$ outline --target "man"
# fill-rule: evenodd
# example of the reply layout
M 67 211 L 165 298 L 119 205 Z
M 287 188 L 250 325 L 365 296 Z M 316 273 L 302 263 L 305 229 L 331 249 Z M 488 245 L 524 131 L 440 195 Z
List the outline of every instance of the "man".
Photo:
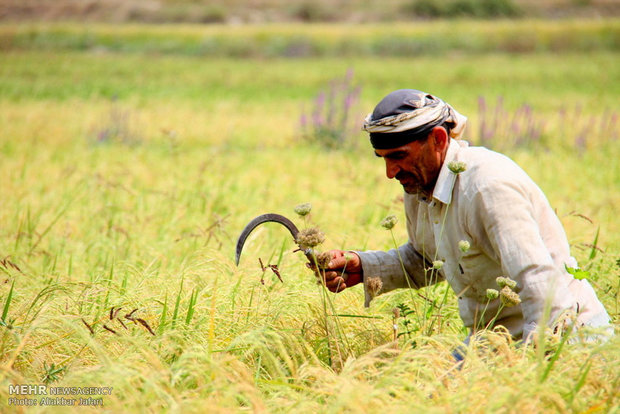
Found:
M 510 158 L 481 147 L 470 147 L 467 142 L 459 140 L 465 126 L 466 118 L 440 99 L 420 91 L 406 89 L 395 91 L 386 96 L 366 119 L 364 129 L 368 132 L 376 155 L 384 159 L 388 179 L 396 178 L 405 189 L 404 203 L 409 241 L 399 248 L 388 251 L 348 252 L 334 250 L 326 275 L 326 286 L 336 293 L 363 281 L 367 307 L 375 294 L 407 287 L 419 288 L 445 279 L 457 295 L 460 317 L 470 330 L 487 324 L 495 317 L 494 325 L 504 325 L 515 338 L 527 338 L 535 329 L 548 307 L 550 324 L 567 309 L 577 314 L 577 324 L 610 329 L 610 319 L 587 280 L 575 280 L 565 267 L 576 267 L 562 226 L 540 188 Z M 513 291 L 518 294 L 516 306 L 503 306 L 500 298 L 489 300 L 486 289 L 499 289 L 496 279 L 501 276 L 517 281 Z M 433 264 L 440 269 L 428 270 Z

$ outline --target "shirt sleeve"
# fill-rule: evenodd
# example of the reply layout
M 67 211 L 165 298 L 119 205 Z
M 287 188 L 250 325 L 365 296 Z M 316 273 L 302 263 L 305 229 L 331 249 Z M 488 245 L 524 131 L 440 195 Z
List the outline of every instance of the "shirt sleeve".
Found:
M 424 273 L 425 262 L 422 256 L 414 249 L 412 244 L 409 242 L 396 249 L 392 249 L 388 251 L 375 251 L 355 252 L 359 255 L 362 265 L 365 296 L 365 305 L 367 308 L 375 295 L 388 292 L 398 288 L 419 288 L 425 285 L 425 271 Z
M 474 236 L 476 243 L 484 249 L 487 255 L 500 263 L 504 273 L 518 283 L 515 290 L 520 296 L 524 322 L 523 337 L 527 338 L 536 328 L 548 309 L 548 322 L 552 323 L 563 310 L 575 308 L 576 300 L 571 292 L 560 268 L 554 262 L 552 256 L 541 235 L 540 225 L 537 221 L 537 212 L 543 208 L 550 208 L 541 190 L 532 183 L 526 182 L 519 177 L 511 177 L 510 181 L 500 179 L 488 181 L 479 188 L 472 197 L 470 212 L 467 225 L 469 233 Z

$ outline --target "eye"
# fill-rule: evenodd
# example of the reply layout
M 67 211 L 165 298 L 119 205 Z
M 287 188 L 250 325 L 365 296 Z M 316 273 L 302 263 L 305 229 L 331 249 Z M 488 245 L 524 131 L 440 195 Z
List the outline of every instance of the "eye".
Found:
M 407 153 L 402 151 L 399 151 L 392 153 L 385 156 L 385 158 L 388 158 L 392 160 L 400 160 L 406 157 Z

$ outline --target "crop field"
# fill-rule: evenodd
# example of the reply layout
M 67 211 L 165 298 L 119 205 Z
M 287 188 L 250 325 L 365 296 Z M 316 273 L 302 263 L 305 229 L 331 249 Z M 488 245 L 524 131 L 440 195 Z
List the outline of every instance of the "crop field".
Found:
M 565 227 L 573 254 L 611 316 L 617 331 L 620 321 L 620 64 L 620 24 L 614 19 L 597 21 L 455 22 L 457 33 L 442 21 L 411 29 L 403 25 L 248 26 L 233 32 L 225 26 L 127 26 L 63 24 L 0 25 L 0 366 L 0 412 L 57 412 L 135 412 L 231 412 L 618 413 L 620 409 L 620 342 L 617 335 L 605 343 L 572 343 L 548 334 L 537 346 L 517 344 L 500 331 L 482 331 L 459 370 L 450 353 L 466 336 L 453 293 L 445 282 L 419 291 L 403 290 L 380 295 L 365 309 L 361 285 L 335 295 L 320 286 L 288 233 L 278 225 L 264 224 L 249 237 L 238 267 L 234 261 L 235 242 L 241 230 L 253 217 L 270 211 L 288 216 L 300 227 L 317 226 L 327 235 L 321 249 L 386 250 L 407 242 L 400 184 L 385 179 L 384 161 L 374 156 L 367 138 L 359 129 L 363 118 L 383 96 L 397 88 L 415 88 L 437 95 L 470 118 L 465 139 L 508 154 L 541 186 Z M 14 385 L 44 385 L 48 395 L 20 394 Z M 310 217 L 298 218 L 293 208 L 307 201 L 313 205 Z M 381 228 L 381 220 L 392 213 L 400 220 L 391 232 Z M 72 388 L 96 387 L 91 395 L 51 393 Z M 398 47 L 384 49 L 390 38 L 399 39 Z

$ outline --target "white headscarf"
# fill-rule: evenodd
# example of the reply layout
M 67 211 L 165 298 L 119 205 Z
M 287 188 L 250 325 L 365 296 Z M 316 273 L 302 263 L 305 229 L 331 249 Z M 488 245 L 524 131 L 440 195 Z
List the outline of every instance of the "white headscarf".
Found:
M 370 133 L 393 133 L 416 129 L 433 123 L 437 125 L 448 122 L 454 125 L 450 129 L 450 137 L 457 139 L 461 138 L 467 121 L 467 117 L 463 116 L 448 104 L 439 98 L 423 92 L 410 90 L 416 93 L 418 99 L 412 99 L 407 102 L 412 108 L 411 111 L 399 113 L 395 115 L 388 116 L 375 120 L 372 119 L 372 113 L 367 116 L 363 125 L 363 129 Z

